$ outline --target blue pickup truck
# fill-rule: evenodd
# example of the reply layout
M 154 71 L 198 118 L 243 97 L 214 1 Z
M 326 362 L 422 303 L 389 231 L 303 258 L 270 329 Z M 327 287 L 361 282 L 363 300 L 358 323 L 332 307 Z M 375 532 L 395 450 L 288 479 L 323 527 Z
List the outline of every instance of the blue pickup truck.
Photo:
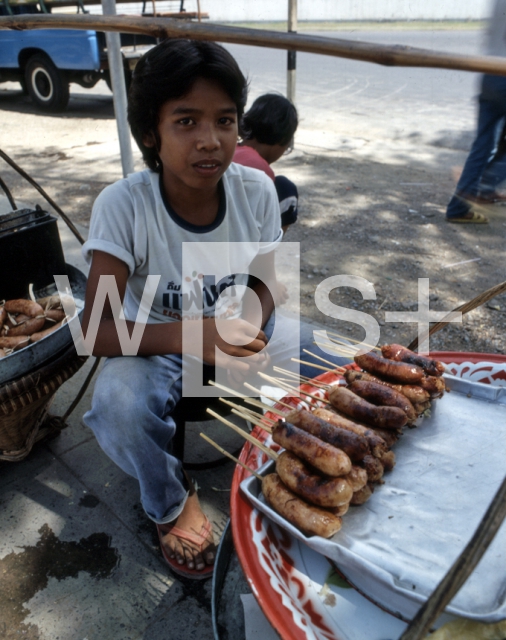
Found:
M 105 33 L 88 30 L 40 29 L 23 31 L 0 30 L 0 82 L 14 81 L 19 82 L 39 108 L 46 111 L 61 111 L 66 108 L 69 98 L 69 83 L 74 82 L 85 88 L 91 88 L 102 78 L 110 85 Z M 0 0 L 0 15 L 12 15 L 26 13 L 37 14 L 51 12 L 53 6 L 69 5 L 73 2 L 78 11 L 86 12 L 84 5 L 91 0 L 43 0 Z M 156 43 L 154 37 L 134 34 L 120 34 L 126 81 L 128 86 L 132 71 L 137 61 L 147 47 Z M 192 15 L 184 13 L 183 0 L 178 0 L 179 9 L 178 14 L 191 19 Z

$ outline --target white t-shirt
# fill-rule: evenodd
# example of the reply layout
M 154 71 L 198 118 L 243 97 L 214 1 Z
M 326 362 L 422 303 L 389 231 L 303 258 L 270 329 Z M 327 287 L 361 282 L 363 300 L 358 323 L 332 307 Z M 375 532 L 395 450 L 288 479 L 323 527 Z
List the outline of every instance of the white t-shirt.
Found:
M 93 250 L 99 250 L 116 257 L 128 265 L 129 275 L 124 303 L 125 318 L 135 321 L 148 275 L 161 276 L 147 322 L 162 322 L 196 318 L 202 313 L 199 298 L 203 299 L 203 314 L 237 318 L 241 312 L 241 301 L 244 291 L 240 284 L 244 284 L 248 268 L 255 256 L 269 253 L 281 239 L 279 203 L 273 182 L 262 172 L 232 163 L 225 173 L 220 184 L 220 203 L 218 215 L 213 224 L 206 226 L 195 226 L 183 220 L 166 203 L 160 187 L 160 175 L 148 169 L 131 175 L 105 188 L 98 197 L 93 207 L 89 237 L 82 250 L 84 257 L 90 264 Z M 183 263 L 183 243 L 194 243 L 185 246 Z

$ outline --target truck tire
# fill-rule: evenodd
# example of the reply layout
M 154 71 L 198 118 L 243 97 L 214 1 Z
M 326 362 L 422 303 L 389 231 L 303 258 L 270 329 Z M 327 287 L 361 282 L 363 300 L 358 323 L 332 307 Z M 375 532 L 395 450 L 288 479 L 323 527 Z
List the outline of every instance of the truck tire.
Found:
M 46 111 L 58 112 L 65 109 L 69 100 L 69 84 L 64 74 L 58 70 L 49 58 L 42 54 L 35 54 L 28 60 L 25 71 L 25 79 L 28 92 L 38 107 Z

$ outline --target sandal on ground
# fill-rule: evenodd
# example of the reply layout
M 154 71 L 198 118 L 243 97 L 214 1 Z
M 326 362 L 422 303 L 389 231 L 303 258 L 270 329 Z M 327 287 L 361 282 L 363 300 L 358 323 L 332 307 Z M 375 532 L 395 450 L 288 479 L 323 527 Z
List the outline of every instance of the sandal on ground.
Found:
M 487 224 L 489 221 L 487 217 L 475 211 L 471 211 L 472 215 L 468 217 L 460 217 L 446 218 L 447 222 L 453 223 L 466 224 Z
M 163 544 L 162 540 L 165 535 L 170 534 L 178 538 L 193 543 L 197 552 L 202 553 L 205 544 L 209 542 L 208 537 L 212 527 L 211 523 L 206 516 L 205 521 L 199 534 L 193 533 L 174 526 L 168 531 L 162 531 L 159 525 L 157 525 L 157 530 L 162 554 L 164 559 L 170 567 L 173 572 L 179 576 L 191 579 L 202 580 L 212 577 L 214 570 L 214 564 L 205 566 L 202 570 L 192 569 L 186 564 L 179 564 L 176 557 L 171 558 Z

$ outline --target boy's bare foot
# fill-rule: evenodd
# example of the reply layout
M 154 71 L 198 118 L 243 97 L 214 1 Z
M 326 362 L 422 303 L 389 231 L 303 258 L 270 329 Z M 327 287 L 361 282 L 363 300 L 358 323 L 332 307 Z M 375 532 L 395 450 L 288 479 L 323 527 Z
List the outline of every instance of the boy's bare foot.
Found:
M 171 559 L 175 559 L 179 566 L 186 565 L 189 569 L 201 571 L 207 566 L 214 563 L 216 549 L 209 521 L 201 509 L 195 489 L 191 486 L 190 492 L 183 510 L 176 520 L 168 524 L 158 525 L 161 543 L 167 556 Z M 183 532 L 188 535 L 189 539 L 178 536 L 178 532 Z

